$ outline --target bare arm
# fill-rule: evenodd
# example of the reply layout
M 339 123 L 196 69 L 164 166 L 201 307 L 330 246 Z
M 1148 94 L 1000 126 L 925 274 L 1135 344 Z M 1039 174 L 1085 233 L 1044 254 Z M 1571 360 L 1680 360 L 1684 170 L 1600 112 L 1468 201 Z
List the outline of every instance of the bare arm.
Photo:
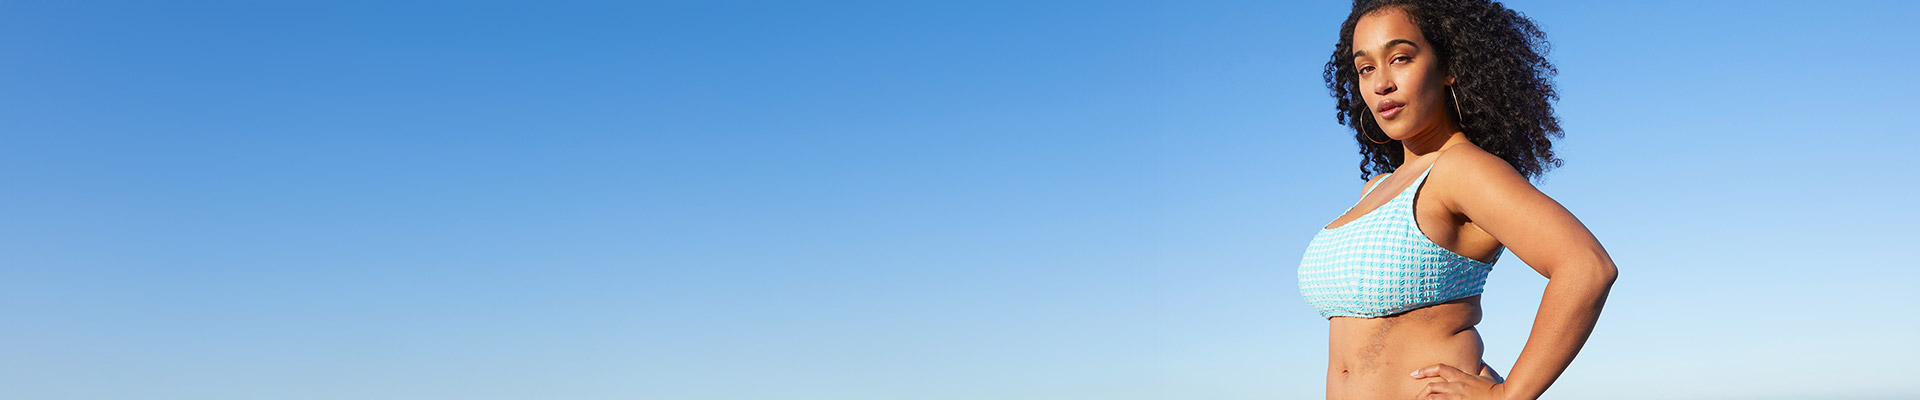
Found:
M 1604 248 L 1585 226 L 1560 204 L 1539 191 L 1509 165 L 1495 156 L 1477 150 L 1454 155 L 1450 162 L 1467 164 L 1456 177 L 1476 189 L 1461 191 L 1453 197 L 1450 207 L 1464 215 L 1549 280 L 1528 339 L 1516 363 L 1509 371 L 1502 391 L 1508 399 L 1536 399 L 1565 371 L 1590 335 L 1597 322 L 1611 287 L 1617 276 L 1617 269 Z

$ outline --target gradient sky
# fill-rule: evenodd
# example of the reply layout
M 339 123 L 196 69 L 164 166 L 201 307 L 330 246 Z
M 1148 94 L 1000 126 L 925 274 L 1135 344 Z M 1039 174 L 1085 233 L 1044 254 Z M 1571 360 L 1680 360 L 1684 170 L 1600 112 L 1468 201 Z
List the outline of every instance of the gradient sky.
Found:
M 1320 399 L 1328 326 L 1298 295 L 1294 272 L 1309 237 L 1359 198 L 1358 149 L 1335 119 L 1320 73 L 1345 15 L 1345 2 L 537 2 L 313 1 L 7 2 L 0 7 L 0 399 Z M 1910 161 L 1920 8 L 1912 2 L 1509 2 L 1546 28 L 1559 74 L 1562 166 L 1539 183 L 1601 238 L 1622 272 L 1591 342 L 1548 394 L 1557 399 L 1913 398 L 1920 350 L 1916 192 Z M 1500 261 L 1484 297 L 1486 361 L 1505 372 L 1521 350 L 1546 281 L 1515 256 Z

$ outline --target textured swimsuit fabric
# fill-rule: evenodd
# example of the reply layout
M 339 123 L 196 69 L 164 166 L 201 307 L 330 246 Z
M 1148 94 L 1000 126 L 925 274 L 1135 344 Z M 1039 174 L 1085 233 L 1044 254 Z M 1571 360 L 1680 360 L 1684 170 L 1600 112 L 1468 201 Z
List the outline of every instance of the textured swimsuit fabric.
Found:
M 1303 297 L 1324 317 L 1344 316 L 1370 318 L 1386 316 L 1481 293 L 1494 262 L 1483 262 L 1457 254 L 1436 244 L 1418 229 L 1413 208 L 1415 196 L 1432 169 L 1431 164 L 1411 185 L 1389 201 L 1365 215 L 1333 229 L 1322 229 L 1310 242 L 1298 270 L 1299 287 Z M 1497 262 L 1504 249 L 1500 249 L 1492 261 Z

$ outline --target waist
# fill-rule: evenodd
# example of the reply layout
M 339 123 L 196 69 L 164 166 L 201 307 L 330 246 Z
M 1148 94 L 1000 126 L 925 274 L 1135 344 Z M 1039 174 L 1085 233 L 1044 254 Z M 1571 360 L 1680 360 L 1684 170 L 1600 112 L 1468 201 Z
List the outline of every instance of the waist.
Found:
M 1440 381 L 1437 377 L 1417 381 L 1407 375 L 1416 369 L 1435 364 L 1448 364 L 1469 373 L 1477 372 L 1483 357 L 1484 345 L 1475 327 L 1480 320 L 1479 296 L 1472 296 L 1387 317 L 1373 318 L 1334 317 L 1330 319 L 1327 394 L 1333 399 L 1410 398 L 1428 383 Z

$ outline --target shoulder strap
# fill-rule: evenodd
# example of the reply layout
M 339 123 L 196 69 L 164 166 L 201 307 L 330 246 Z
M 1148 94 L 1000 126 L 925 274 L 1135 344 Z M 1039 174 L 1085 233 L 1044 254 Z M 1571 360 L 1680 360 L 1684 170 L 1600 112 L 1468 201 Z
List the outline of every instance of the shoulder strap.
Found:
M 1423 180 L 1431 171 L 1434 165 L 1436 165 L 1438 161 L 1438 157 L 1444 156 L 1444 151 L 1440 154 L 1435 156 L 1435 161 L 1431 162 L 1425 169 L 1417 180 Z M 1388 178 L 1384 177 L 1365 189 L 1362 197 L 1364 197 L 1370 193 L 1372 189 L 1376 188 Z M 1384 173 L 1385 176 L 1390 176 L 1393 172 Z
M 1435 155 L 1435 160 L 1429 164 L 1423 172 L 1420 178 L 1424 179 L 1431 171 L 1434 166 L 1437 165 L 1439 158 L 1444 157 L 1445 150 L 1439 154 Z

